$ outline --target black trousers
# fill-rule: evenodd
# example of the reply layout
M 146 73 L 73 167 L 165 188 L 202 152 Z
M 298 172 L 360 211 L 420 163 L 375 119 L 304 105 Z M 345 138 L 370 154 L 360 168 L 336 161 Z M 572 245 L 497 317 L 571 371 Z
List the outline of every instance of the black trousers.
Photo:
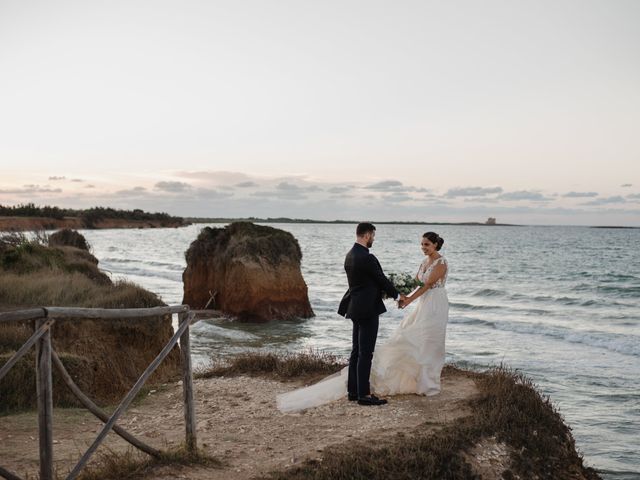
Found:
M 350 396 L 362 397 L 370 394 L 370 385 L 369 381 L 372 361 L 378 331 L 379 321 L 379 316 L 362 319 L 352 319 L 353 324 L 352 347 L 349 363 L 348 388 L 348 392 Z

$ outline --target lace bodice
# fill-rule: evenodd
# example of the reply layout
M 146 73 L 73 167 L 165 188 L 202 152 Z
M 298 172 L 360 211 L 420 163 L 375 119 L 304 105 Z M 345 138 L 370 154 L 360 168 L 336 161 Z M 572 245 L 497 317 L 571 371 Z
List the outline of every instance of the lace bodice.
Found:
M 446 259 L 442 255 L 441 257 L 432 262 L 429 258 L 426 258 L 420 266 L 419 270 L 416 277 L 420 282 L 426 283 L 434 267 L 439 264 L 443 264 L 446 269 L 444 276 L 439 279 L 431 288 L 441 288 L 445 286 L 448 274 L 448 264 Z

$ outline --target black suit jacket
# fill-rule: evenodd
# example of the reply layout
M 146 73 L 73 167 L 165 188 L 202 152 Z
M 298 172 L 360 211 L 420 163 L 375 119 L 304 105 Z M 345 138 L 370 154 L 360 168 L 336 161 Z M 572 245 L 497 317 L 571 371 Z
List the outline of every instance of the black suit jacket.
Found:
M 386 292 L 389 297 L 394 298 L 398 297 L 398 292 L 391 282 L 385 276 L 377 259 L 367 248 L 355 242 L 353 247 L 346 256 L 344 266 L 347 276 L 349 287 L 339 305 L 338 314 L 353 319 L 361 319 L 375 317 L 387 311 L 382 300 L 382 291 Z

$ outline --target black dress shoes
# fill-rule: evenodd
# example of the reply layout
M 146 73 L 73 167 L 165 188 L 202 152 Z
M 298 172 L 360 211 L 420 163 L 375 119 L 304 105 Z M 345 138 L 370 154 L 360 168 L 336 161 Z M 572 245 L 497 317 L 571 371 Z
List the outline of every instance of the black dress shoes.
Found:
M 350 401 L 354 401 L 358 400 L 358 399 L 357 395 L 352 394 L 348 394 L 348 400 Z
M 359 405 L 375 406 L 387 404 L 388 403 L 386 399 L 381 399 L 373 395 L 368 395 L 370 396 L 366 396 L 358 398 L 357 401 Z

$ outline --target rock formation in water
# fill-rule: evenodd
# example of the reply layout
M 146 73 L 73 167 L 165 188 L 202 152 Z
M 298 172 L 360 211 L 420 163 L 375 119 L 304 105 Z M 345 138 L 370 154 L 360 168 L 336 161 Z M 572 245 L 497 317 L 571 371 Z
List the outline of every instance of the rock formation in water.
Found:
M 184 292 L 183 303 L 190 305 L 193 309 L 215 308 L 243 320 L 254 321 L 266 321 L 274 319 L 308 318 L 314 316 L 308 297 L 308 290 L 300 269 L 302 255 L 298 242 L 290 233 L 270 227 L 256 225 L 249 222 L 235 222 L 223 228 L 204 228 L 186 252 L 187 267 L 183 274 Z

